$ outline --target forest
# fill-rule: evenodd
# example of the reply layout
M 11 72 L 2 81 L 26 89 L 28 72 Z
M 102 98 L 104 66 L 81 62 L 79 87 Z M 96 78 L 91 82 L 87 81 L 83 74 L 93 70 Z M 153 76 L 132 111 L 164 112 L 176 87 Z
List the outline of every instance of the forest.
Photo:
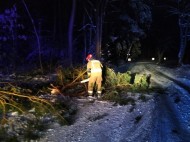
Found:
M 182 62 L 188 63 L 189 59 L 187 55 L 190 49 L 184 47 L 188 46 L 189 23 L 189 5 L 188 1 L 172 0 L 165 1 L 157 0 L 159 1 L 150 0 L 146 1 L 142 0 L 138 1 L 132 0 L 98 0 L 94 1 L 90 0 L 74 0 L 69 2 L 61 0 L 54 0 L 56 1 L 47 0 L 45 4 L 43 1 L 15 0 L 1 1 L 0 21 L 1 27 L 0 38 L 1 42 L 0 46 L 1 54 L 0 63 L 3 69 L 10 72 L 22 66 L 26 68 L 28 65 L 33 68 L 38 68 L 42 70 L 51 70 L 59 65 L 71 66 L 79 64 L 85 64 L 85 57 L 90 53 L 105 62 L 109 62 L 117 65 L 121 60 L 126 62 L 129 57 L 134 60 L 149 59 L 154 56 L 161 62 L 161 56 L 168 56 L 168 59 L 177 60 L 182 64 Z M 171 50 L 173 51 L 171 55 Z

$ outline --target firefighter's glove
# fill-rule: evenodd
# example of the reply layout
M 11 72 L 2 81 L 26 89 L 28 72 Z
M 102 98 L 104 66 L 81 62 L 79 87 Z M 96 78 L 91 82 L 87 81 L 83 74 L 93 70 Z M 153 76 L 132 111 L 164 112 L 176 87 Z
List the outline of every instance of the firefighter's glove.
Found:
M 88 79 L 91 75 L 91 73 L 87 73 L 88 75 Z

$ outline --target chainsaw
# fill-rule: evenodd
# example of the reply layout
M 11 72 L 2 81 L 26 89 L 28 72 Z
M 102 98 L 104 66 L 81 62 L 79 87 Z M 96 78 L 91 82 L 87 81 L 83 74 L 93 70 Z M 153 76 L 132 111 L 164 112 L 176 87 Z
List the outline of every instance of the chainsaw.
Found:
M 84 83 L 89 81 L 89 77 L 88 79 L 83 79 L 85 80 L 80 81 L 80 83 Z

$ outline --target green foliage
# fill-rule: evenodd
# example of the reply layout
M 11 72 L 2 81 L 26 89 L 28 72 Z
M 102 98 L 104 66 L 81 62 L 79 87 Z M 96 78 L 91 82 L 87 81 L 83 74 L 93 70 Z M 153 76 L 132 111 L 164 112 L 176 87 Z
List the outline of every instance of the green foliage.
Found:
M 133 41 L 131 53 L 131 57 L 132 59 L 136 59 L 141 53 L 141 48 L 140 50 L 141 44 L 139 40 L 134 40 L 136 41 Z
M 24 32 L 24 26 L 21 22 L 20 24 L 20 17 L 17 10 L 16 4 L 10 8 L 6 8 L 3 13 L 0 13 L 0 40 L 1 44 L 0 49 L 0 61 L 1 65 L 2 63 L 6 64 L 6 68 L 7 67 L 10 65 L 14 65 L 19 62 L 20 63 L 25 59 L 20 56 L 21 55 L 22 55 L 22 57 L 25 50 L 20 50 L 20 45 L 24 44 L 24 46 L 27 39 L 27 37 Z M 18 52 L 17 50 L 18 48 Z M 19 56 L 21 57 L 18 57 Z
M 135 104 L 134 98 L 126 97 L 126 95 L 120 95 L 123 94 L 127 94 L 125 93 L 130 91 L 137 92 L 141 91 L 140 92 L 149 90 L 150 83 L 150 79 L 151 75 L 142 74 L 136 73 L 131 73 L 130 71 L 123 73 L 116 73 L 113 69 L 109 68 L 107 68 L 106 71 L 106 80 L 104 86 L 105 93 L 103 98 L 106 100 L 108 100 L 116 102 L 120 104 L 129 104 L 127 103 Z M 138 99 L 145 100 L 145 99 L 143 96 Z
M 143 74 L 136 74 L 134 84 L 132 85 L 132 89 L 135 90 L 144 90 L 148 89 L 149 83 L 148 85 L 147 79 L 147 75 L 145 74 L 141 75 Z
M 65 74 L 66 70 L 65 71 L 61 65 L 60 68 L 59 66 L 56 70 L 57 78 L 57 83 L 61 85 L 63 85 L 66 80 L 65 78 Z
M 107 68 L 106 71 L 106 79 L 105 86 L 113 86 L 117 85 L 117 75 L 114 71 L 113 69 Z
M 86 68 L 82 67 L 70 68 L 64 68 L 61 66 L 60 66 L 56 69 L 57 77 L 57 83 L 60 85 L 65 85 L 69 83 L 85 79 Z
M 105 87 L 115 88 L 119 86 L 130 86 L 129 81 L 130 83 L 131 75 L 130 77 L 130 72 L 122 73 L 115 73 L 115 71 L 113 69 L 109 68 L 107 68 L 106 74 L 106 78 Z
M 120 72 L 116 73 L 113 69 L 109 68 L 107 68 L 106 74 L 106 78 L 105 85 L 104 84 L 105 89 L 108 88 L 118 88 L 123 87 L 121 88 L 125 87 L 129 89 L 134 89 L 132 90 L 137 89 L 137 90 L 139 89 L 143 90 L 144 89 L 148 89 L 148 88 L 150 84 L 150 77 L 148 80 L 148 75 L 144 74 L 140 74 L 136 73 L 133 79 L 133 75 L 130 71 L 123 73 L 118 73 Z M 134 81 L 131 80 L 134 79 Z
M 0 26 L 1 26 L 0 28 L 1 32 L 0 37 L 0 41 L 4 41 L 3 42 L 10 40 L 15 40 L 15 38 L 17 39 L 26 40 L 26 36 L 25 35 L 20 33 L 21 34 L 16 35 L 16 31 L 19 32 L 16 30 L 22 31 L 24 29 L 24 25 L 20 23 L 18 23 L 18 18 L 19 18 L 16 5 L 15 4 L 12 8 L 6 9 L 5 8 L 4 13 L 0 14 Z

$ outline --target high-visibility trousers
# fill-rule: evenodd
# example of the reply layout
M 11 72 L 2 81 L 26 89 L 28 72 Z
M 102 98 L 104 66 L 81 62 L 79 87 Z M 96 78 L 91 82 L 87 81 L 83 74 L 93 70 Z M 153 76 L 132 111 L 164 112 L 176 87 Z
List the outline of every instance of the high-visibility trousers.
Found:
M 101 91 L 102 87 L 101 89 L 102 81 L 102 72 L 97 72 L 95 73 L 91 73 L 91 75 L 89 79 L 88 86 L 88 92 L 90 96 L 91 94 L 92 96 L 94 87 L 96 87 L 97 91 L 96 89 L 97 93 L 101 94 L 102 89 Z

